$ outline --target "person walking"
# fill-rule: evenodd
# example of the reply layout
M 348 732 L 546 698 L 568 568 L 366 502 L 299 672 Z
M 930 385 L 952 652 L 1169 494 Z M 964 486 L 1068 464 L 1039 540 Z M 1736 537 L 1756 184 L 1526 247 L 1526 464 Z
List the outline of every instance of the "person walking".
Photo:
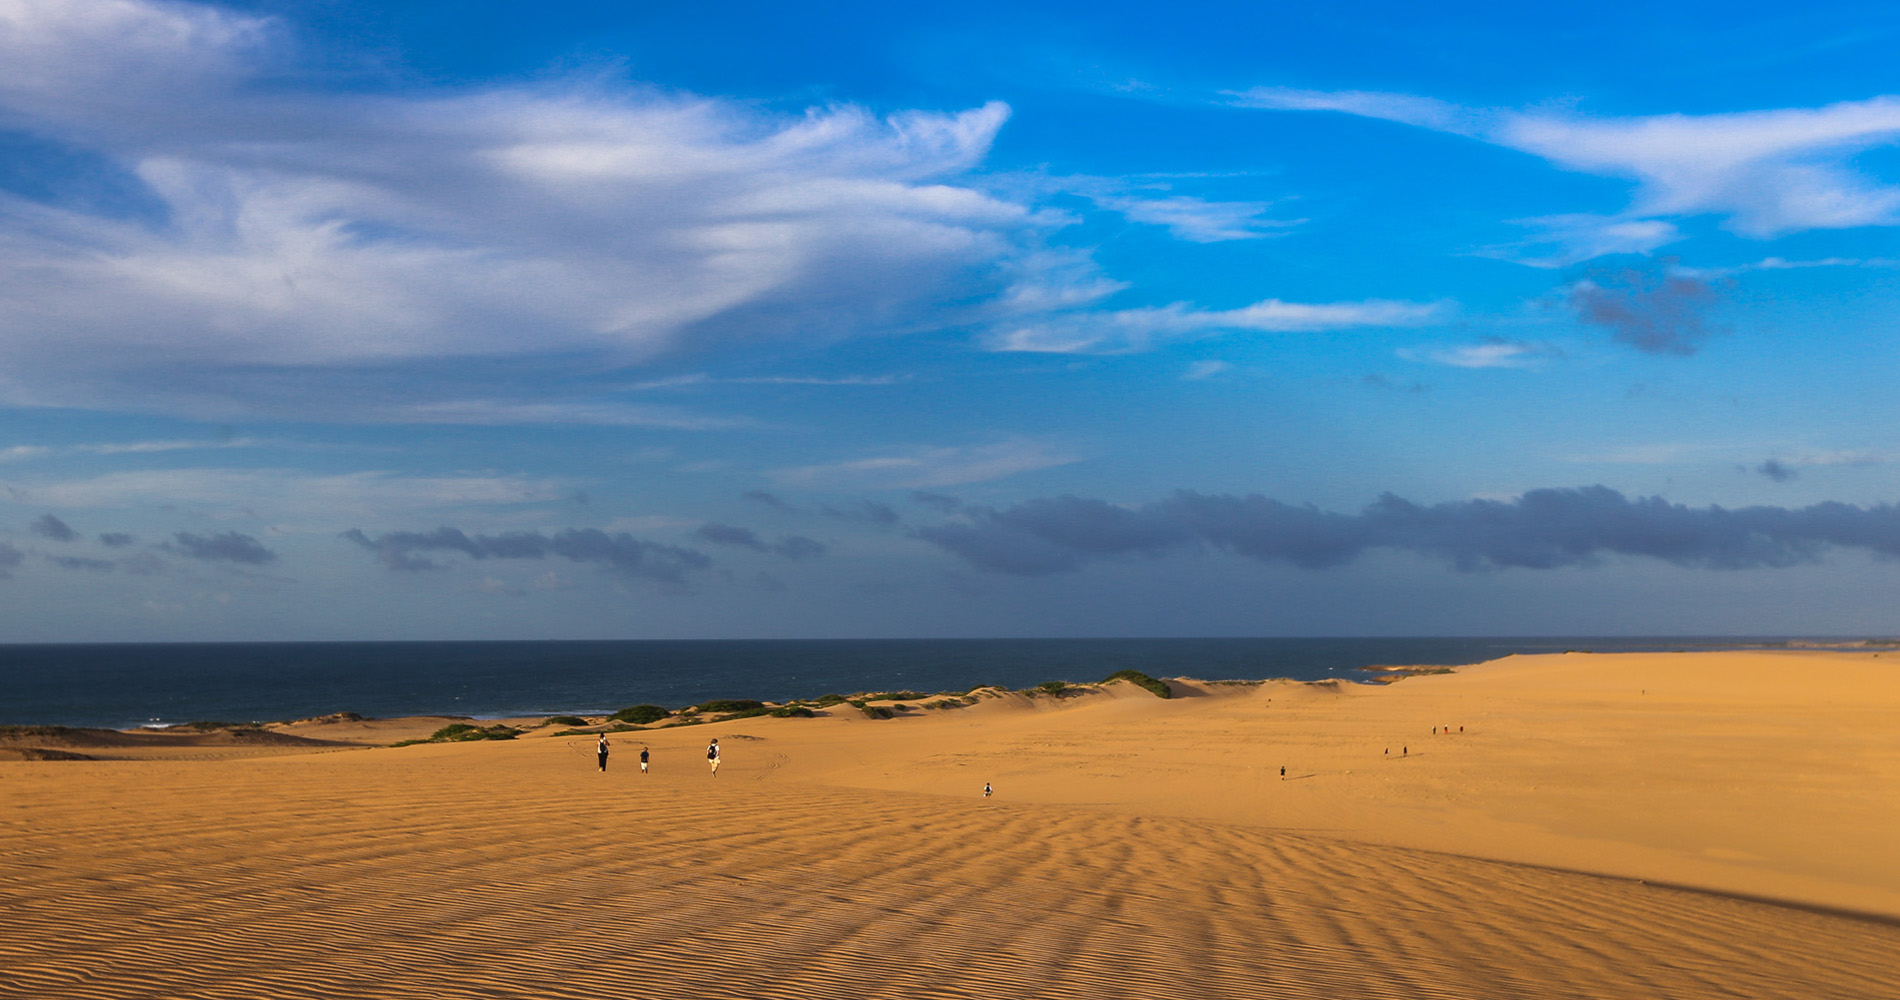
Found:
M 649 761 L 650 751 L 648 747 L 643 746 L 640 755 L 640 768 L 642 773 L 649 773 Z
M 990 783 L 986 782 L 983 791 L 984 798 L 990 798 L 994 792 Z
M 598 768 L 603 774 L 606 770 L 610 751 L 609 742 L 604 732 L 599 735 L 597 746 Z
M 721 763 L 720 750 L 716 737 L 708 746 L 707 755 L 712 776 L 716 777 Z

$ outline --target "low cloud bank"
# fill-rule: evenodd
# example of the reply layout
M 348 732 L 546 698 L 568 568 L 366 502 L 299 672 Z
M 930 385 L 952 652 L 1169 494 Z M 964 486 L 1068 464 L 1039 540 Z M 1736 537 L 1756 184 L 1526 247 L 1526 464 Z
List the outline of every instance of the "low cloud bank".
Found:
M 232 562 L 249 565 L 261 565 L 277 560 L 277 554 L 264 547 L 255 537 L 237 532 L 227 532 L 205 536 L 184 532 L 174 534 L 173 542 L 163 546 L 168 550 L 198 560 Z
M 376 553 L 379 562 L 393 570 L 417 572 L 447 568 L 422 553 L 437 552 L 459 553 L 473 559 L 542 559 L 555 556 L 579 563 L 597 563 L 620 575 L 672 583 L 682 582 L 689 572 L 707 569 L 712 561 L 701 552 L 637 539 L 623 532 L 610 534 L 597 529 L 564 529 L 551 535 L 534 532 L 508 532 L 497 535 L 469 535 L 458 529 L 446 526 L 427 532 L 390 532 L 372 538 L 358 528 L 344 532 L 342 537 Z
M 1831 502 L 1805 507 L 1692 508 L 1657 497 L 1628 497 L 1604 486 L 1533 490 L 1513 500 L 1468 500 L 1421 506 L 1388 493 L 1357 514 L 1335 513 L 1258 496 L 1206 495 L 1184 491 L 1160 501 L 1133 507 L 1069 496 L 1028 501 L 1005 508 L 962 506 L 954 520 L 913 529 L 912 534 L 986 571 L 1027 576 L 1073 571 L 1093 559 L 1138 555 L 1155 556 L 1200 545 L 1227 550 L 1255 559 L 1315 570 L 1348 563 L 1374 547 L 1440 558 L 1461 571 L 1513 568 L 1544 569 L 1588 565 L 1614 555 L 1650 557 L 1688 568 L 1743 569 L 1784 567 L 1819 561 L 1832 549 L 1859 549 L 1883 558 L 1900 557 L 1900 507 L 1885 504 L 1866 507 Z

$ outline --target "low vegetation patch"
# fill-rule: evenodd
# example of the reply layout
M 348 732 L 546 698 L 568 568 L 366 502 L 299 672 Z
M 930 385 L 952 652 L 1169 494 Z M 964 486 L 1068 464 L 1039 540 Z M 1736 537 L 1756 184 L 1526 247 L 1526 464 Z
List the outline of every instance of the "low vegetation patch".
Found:
M 672 713 L 663 707 L 649 704 L 639 704 L 622 709 L 609 717 L 610 721 L 623 722 L 639 725 L 646 725 L 669 717 Z
M 719 699 L 701 703 L 692 709 L 701 713 L 736 713 L 751 712 L 765 708 L 764 703 L 756 700 L 742 699 Z
M 404 746 L 428 743 L 481 741 L 486 740 L 511 740 L 520 735 L 521 730 L 500 724 L 483 727 L 465 723 L 454 723 L 438 730 L 426 739 L 410 740 L 398 742 L 392 746 Z
M 865 695 L 865 700 L 872 701 L 910 701 L 923 699 L 930 696 L 926 693 L 905 690 L 876 693 Z
M 788 705 L 770 711 L 770 716 L 784 718 L 813 718 L 817 715 L 811 708 L 800 705 Z
M 1125 680 L 1149 691 L 1162 699 L 1171 699 L 1171 689 L 1166 683 L 1140 671 L 1129 669 L 1125 669 L 1116 672 L 1105 678 L 1103 683 Z
M 541 724 L 542 726 L 555 725 L 569 726 L 570 727 L 591 725 L 587 719 L 571 715 L 558 715 L 549 717 Z
M 1065 682 L 1059 681 L 1044 682 L 1024 692 L 1033 696 L 1037 694 L 1047 694 L 1057 696 L 1063 696 L 1072 686 Z
M 63 726 L 31 725 L 0 725 L 0 738 L 29 737 L 55 737 L 77 734 L 85 731 Z
M 884 706 L 876 706 L 859 703 L 858 707 L 868 717 L 874 719 L 892 719 L 896 714 L 892 708 Z
M 595 736 L 603 732 L 610 733 L 619 733 L 643 731 L 643 727 L 635 726 L 622 723 L 617 723 L 602 729 L 593 728 L 583 729 L 566 729 L 550 734 L 551 737 L 579 736 Z
M 827 707 L 846 702 L 846 697 L 841 694 L 832 693 L 821 696 L 816 700 L 816 704 L 820 707 Z

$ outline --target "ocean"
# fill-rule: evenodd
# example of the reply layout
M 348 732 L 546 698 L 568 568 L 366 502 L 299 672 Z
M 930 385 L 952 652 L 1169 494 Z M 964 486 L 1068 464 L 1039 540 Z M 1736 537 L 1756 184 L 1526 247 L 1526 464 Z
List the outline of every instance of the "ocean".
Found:
M 1360 668 L 1376 665 L 1461 665 L 1518 653 L 1748 648 L 1786 644 L 1789 640 L 1721 638 L 1530 638 L 798 640 L 223 643 L 0 645 L 0 723 L 125 728 L 199 721 L 256 722 L 289 720 L 347 710 L 367 716 L 456 715 L 483 718 L 556 714 L 595 714 L 646 702 L 676 708 L 717 697 L 774 700 L 887 690 L 963 691 L 985 683 L 1021 688 L 1048 681 L 1091 682 L 1120 670 L 1209 679 L 1370 679 Z

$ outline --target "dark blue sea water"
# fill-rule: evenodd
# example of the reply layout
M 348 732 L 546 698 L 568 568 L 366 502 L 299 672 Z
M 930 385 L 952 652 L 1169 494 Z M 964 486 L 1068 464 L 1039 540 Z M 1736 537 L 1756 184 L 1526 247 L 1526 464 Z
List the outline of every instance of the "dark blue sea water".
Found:
M 884 690 L 962 691 L 984 683 L 1019 688 L 1050 680 L 1089 682 L 1130 667 L 1155 676 L 1189 676 L 1206 679 L 1367 679 L 1358 669 L 1370 665 L 1459 665 L 1520 653 L 1738 648 L 1780 644 L 1775 640 L 1720 638 L 1552 638 L 1164 639 L 396 642 L 41 645 L 0 645 L 0 723 L 120 727 L 198 721 L 278 721 L 347 710 L 374 717 L 443 713 L 478 717 L 601 712 L 645 702 L 676 708 L 714 698 L 786 699 Z

